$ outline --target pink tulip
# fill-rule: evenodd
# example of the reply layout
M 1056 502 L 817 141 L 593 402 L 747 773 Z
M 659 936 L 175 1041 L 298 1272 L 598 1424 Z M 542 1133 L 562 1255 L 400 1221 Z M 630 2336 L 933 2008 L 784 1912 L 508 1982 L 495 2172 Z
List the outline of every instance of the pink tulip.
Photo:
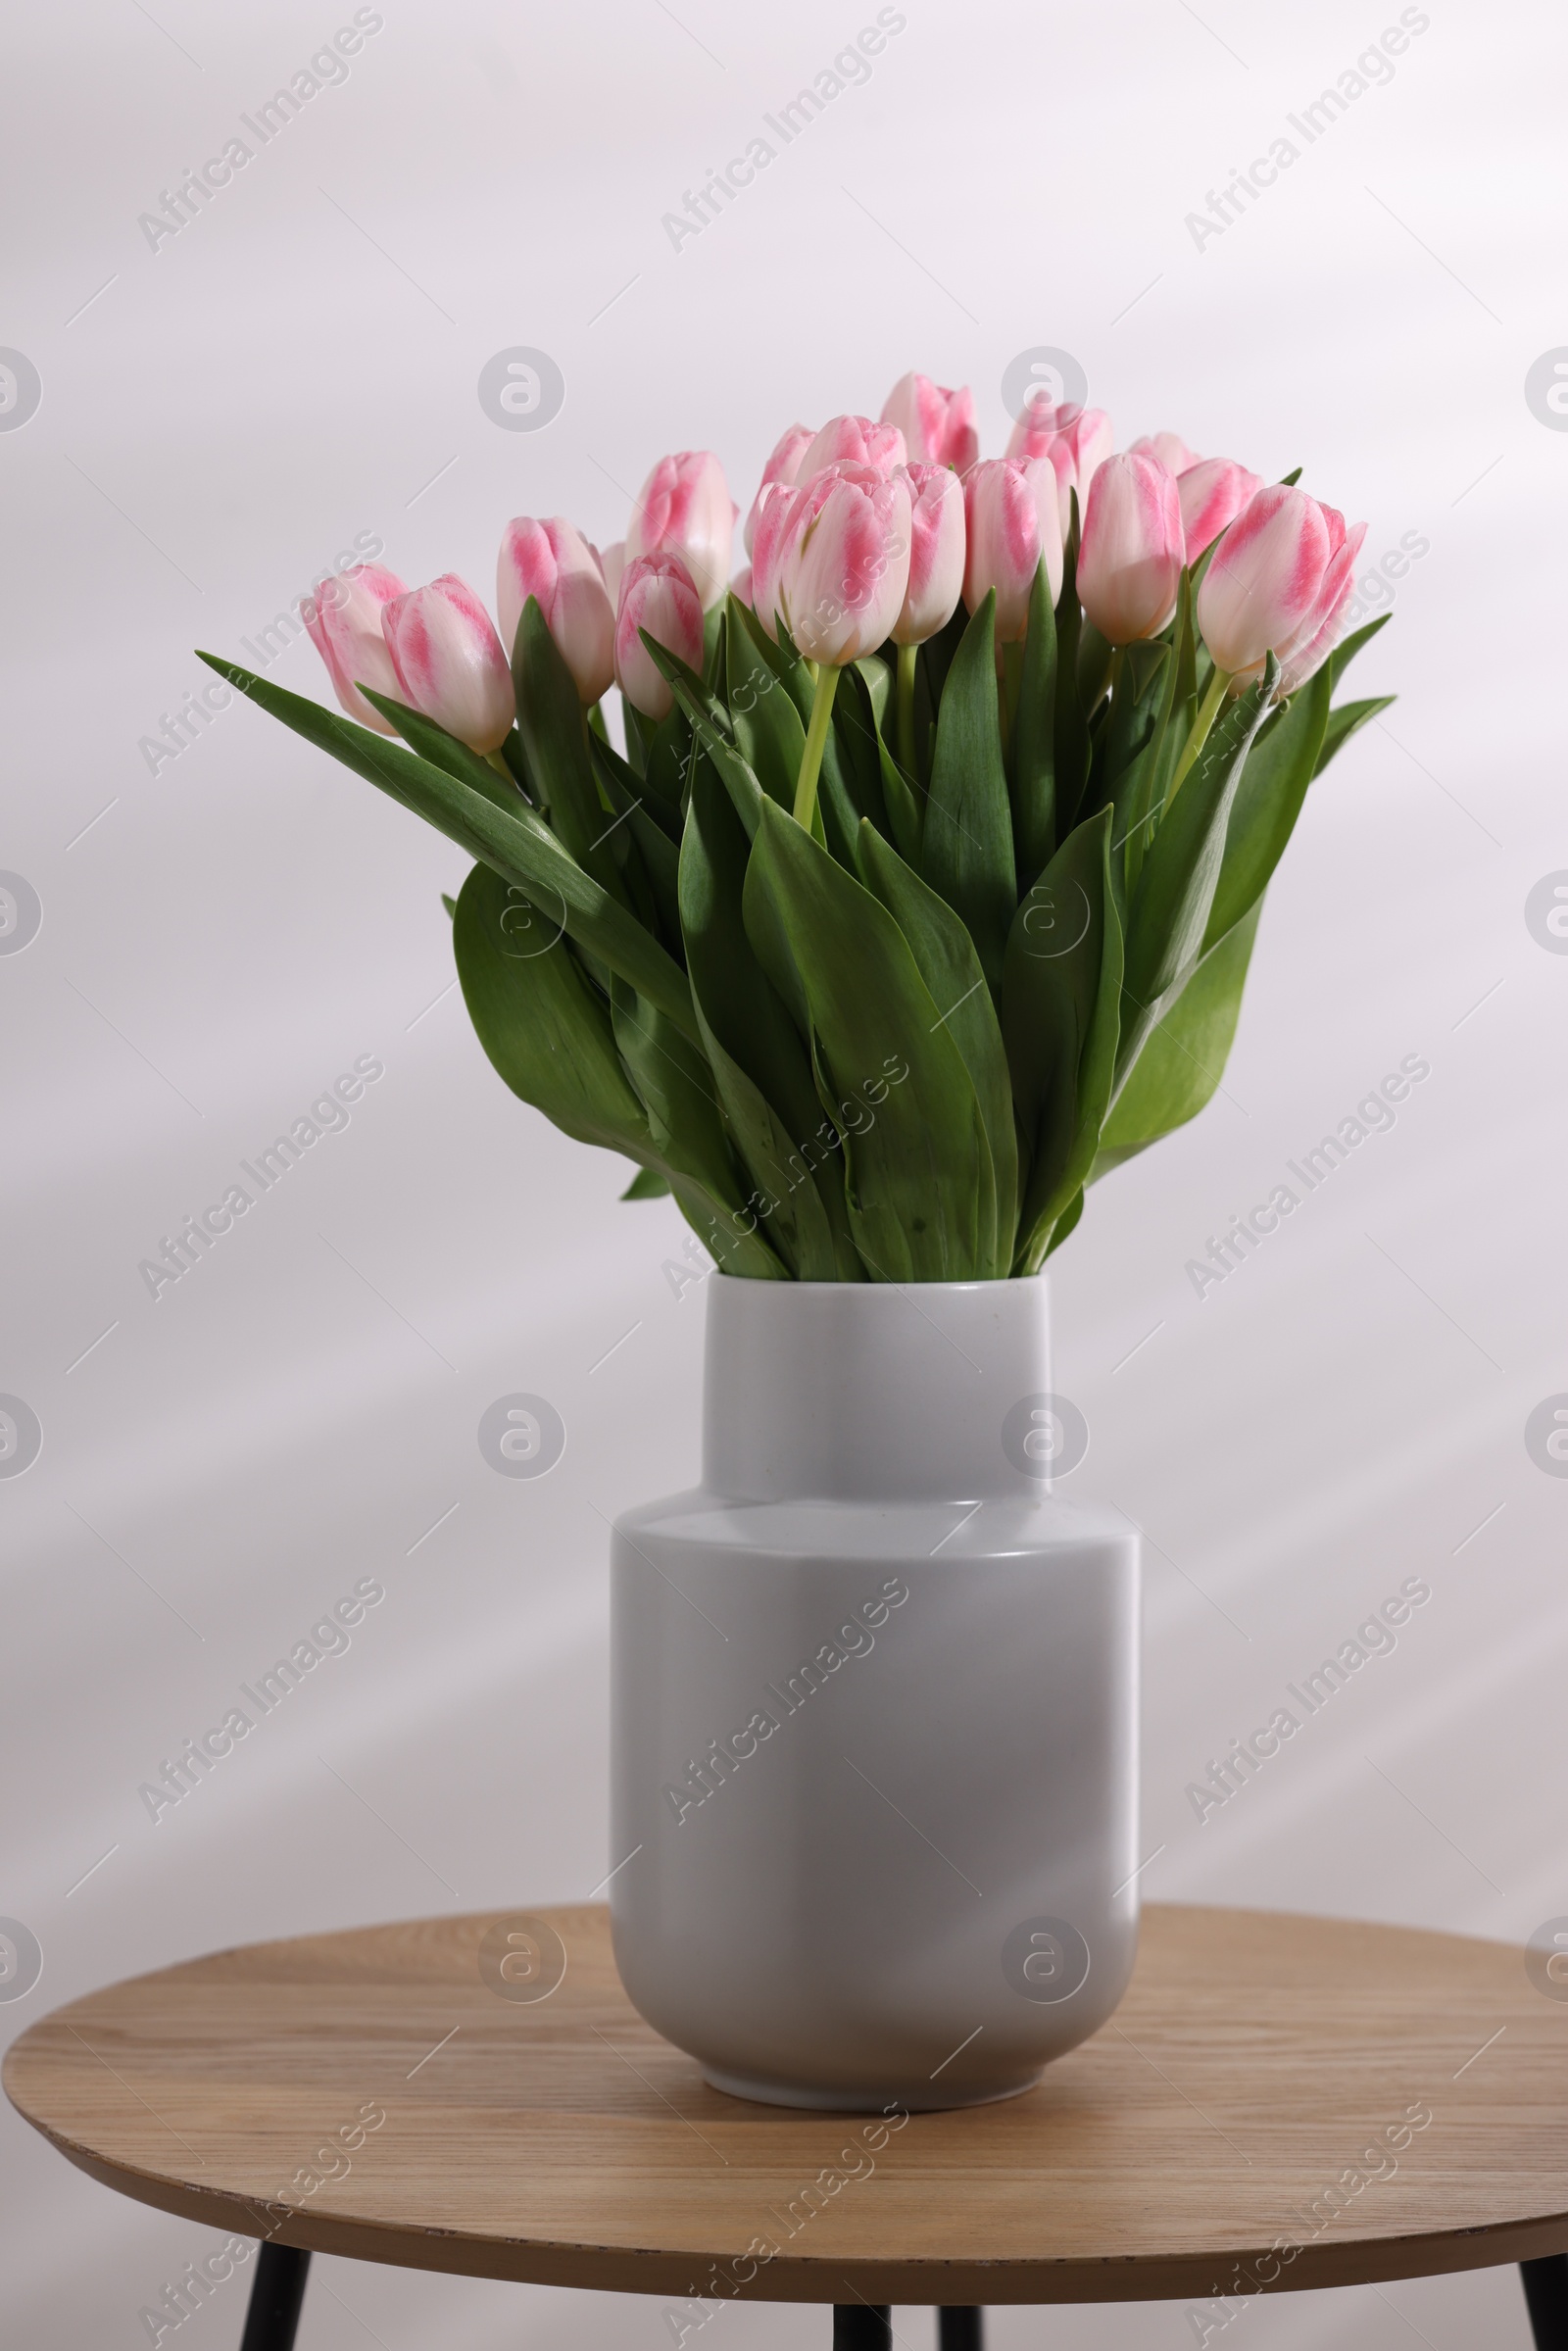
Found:
M 678 556 L 696 584 L 706 612 L 721 602 L 729 579 L 733 527 L 736 514 L 718 458 L 710 452 L 684 452 L 664 458 L 655 466 L 642 487 L 625 538 L 627 563 L 656 553 Z
M 496 751 L 511 731 L 515 711 L 511 670 L 490 617 L 474 593 L 457 575 L 449 574 L 391 601 L 383 609 L 383 628 L 403 700 L 481 755 Z
M 881 421 L 902 430 L 910 462 L 950 466 L 961 475 L 978 460 L 979 448 L 972 394 L 967 387 L 955 391 L 939 386 L 929 378 L 911 371 L 899 380 L 884 405 Z
M 764 489 L 776 482 L 792 487 L 796 485 L 801 460 L 814 438 L 811 429 L 797 423 L 788 428 L 775 445 L 764 466 L 758 492 L 748 514 L 744 530 L 744 543 L 748 556 L 753 555 L 755 531 Z
M 966 533 L 963 489 L 957 474 L 945 462 L 913 463 L 905 471 L 911 497 L 910 549 L 907 585 L 902 609 L 890 632 L 896 644 L 912 646 L 923 642 L 943 629 L 958 604 L 963 582 Z
M 1234 461 L 1216 457 L 1194 465 L 1181 476 L 1178 485 L 1184 526 L 1186 562 L 1194 564 L 1262 486 L 1261 479 Z
M 580 701 L 587 707 L 597 702 L 612 681 L 614 615 L 599 560 L 571 523 L 558 516 L 544 521 L 519 516 L 507 525 L 499 556 L 497 593 L 502 644 L 514 646 L 519 621 L 529 596 L 537 601 L 551 635 L 574 680 Z
M 1155 457 L 1177 477 L 1198 464 L 1200 460 L 1180 435 L 1170 431 L 1162 431 L 1134 440 L 1129 446 L 1130 453 Z
M 1076 574 L 1078 594 L 1087 616 L 1114 648 L 1144 641 L 1162 629 L 1174 609 L 1186 553 L 1177 479 L 1156 457 L 1130 453 L 1110 457 L 1098 468 L 1088 493 Z
M 589 543 L 590 551 L 595 557 L 599 565 L 612 612 L 618 609 L 619 586 L 626 564 L 625 541 L 611 544 L 601 551 Z
M 1080 516 L 1084 512 L 1089 486 L 1099 465 L 1111 454 L 1113 433 L 1107 414 L 1066 403 L 1054 408 L 1034 404 L 1026 406 L 1014 426 L 1006 452 L 1008 459 L 1049 457 L 1057 478 L 1062 531 L 1065 537 L 1070 522 L 1070 494 L 1076 490 Z
M 753 604 L 753 567 L 748 565 L 730 582 L 730 592 L 738 602 L 750 609 Z
M 982 461 L 965 476 L 966 557 L 962 595 L 967 611 L 975 612 L 989 590 L 996 590 L 996 638 L 999 646 L 1024 639 L 1029 600 L 1040 562 L 1046 562 L 1049 592 L 1054 604 L 1060 590 L 1064 557 L 1056 473 L 1047 458 Z
M 776 641 L 779 586 L 787 521 L 797 493 L 791 485 L 777 482 L 763 484 L 758 495 L 756 511 L 757 519 L 751 575 L 751 605 L 767 634 Z
M 673 705 L 673 692 L 642 642 L 641 630 L 701 674 L 704 652 L 704 609 L 689 569 L 677 555 L 664 552 L 632 560 L 623 575 L 614 638 L 614 672 L 623 694 L 643 715 L 657 722 L 666 717 Z
M 895 423 L 877 422 L 860 416 L 847 415 L 834 417 L 823 426 L 803 454 L 795 478 L 801 487 L 829 465 L 846 463 L 869 466 L 885 479 L 906 463 L 907 453 L 904 435 Z
M 1333 509 L 1323 509 L 1333 536 L 1337 530 L 1341 539 L 1326 568 L 1313 609 L 1282 656 L 1281 695 L 1292 694 L 1316 671 L 1338 641 L 1342 629 L 1345 610 L 1353 590 L 1353 566 L 1367 532 L 1364 521 L 1346 530 L 1342 517 Z
M 1224 534 L 1210 562 L 1197 600 L 1199 627 L 1218 669 L 1236 678 L 1256 675 L 1270 651 L 1283 658 L 1296 646 L 1305 647 L 1328 616 L 1322 600 L 1337 584 L 1328 577 L 1333 560 L 1348 544 L 1343 518 L 1295 486 L 1271 485 L 1258 490 Z
M 792 495 L 776 555 L 776 603 L 799 652 L 807 659 L 838 668 L 876 650 L 887 640 L 904 607 L 910 563 L 910 485 L 902 469 L 887 481 L 873 466 L 840 462 L 818 472 Z M 771 503 L 763 512 L 759 542 L 774 512 Z
M 396 729 L 356 691 L 358 684 L 402 702 L 403 696 L 382 630 L 383 610 L 389 602 L 406 594 L 406 584 L 389 570 L 367 563 L 321 579 L 301 609 L 308 630 L 325 663 L 342 710 L 365 724 L 390 737 Z

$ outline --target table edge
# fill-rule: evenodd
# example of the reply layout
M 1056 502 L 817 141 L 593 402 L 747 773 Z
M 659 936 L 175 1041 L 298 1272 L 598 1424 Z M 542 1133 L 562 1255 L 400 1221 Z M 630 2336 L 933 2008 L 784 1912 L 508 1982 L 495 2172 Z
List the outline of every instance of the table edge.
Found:
M 401 2229 L 372 2219 L 292 2208 L 289 2219 L 265 2233 L 257 2227 L 258 2207 L 275 2201 L 203 2189 L 111 2163 L 24 2114 L 24 2119 L 65 2158 L 101 2185 L 157 2210 L 242 2236 L 358 2260 L 441 2274 L 653 2296 L 825 2304 L 852 2298 L 917 2305 L 1117 2303 L 1245 2295 L 1246 2278 L 1271 2254 L 1271 2243 L 1232 2249 L 1217 2275 L 1213 2255 L 1142 2254 L 999 2259 L 890 2260 L 780 2254 L 744 2284 L 728 2274 L 741 2256 L 730 2246 L 689 2252 L 433 2229 Z M 1290 2268 L 1258 2292 L 1306 2291 L 1491 2268 L 1568 2251 L 1567 2211 L 1523 2221 L 1304 2245 Z

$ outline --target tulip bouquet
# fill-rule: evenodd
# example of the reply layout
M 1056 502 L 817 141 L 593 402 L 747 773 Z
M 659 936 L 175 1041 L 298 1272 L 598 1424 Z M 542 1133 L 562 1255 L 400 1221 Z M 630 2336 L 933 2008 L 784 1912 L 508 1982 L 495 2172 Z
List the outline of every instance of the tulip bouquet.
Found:
M 725 1271 L 758 1279 L 944 1281 L 1034 1274 L 1081 1217 L 1086 1185 L 1198 1113 L 1219 1083 L 1265 891 L 1314 776 L 1384 700 L 1331 704 L 1342 669 L 1381 620 L 1337 643 L 1362 532 L 1290 481 L 1271 485 L 1164 432 L 1113 455 L 1109 418 L 1087 408 L 1026 408 L 1003 459 L 980 460 L 971 398 L 908 375 L 876 420 L 850 415 L 780 438 L 744 526 L 750 567 L 731 580 L 732 503 L 716 457 L 666 457 L 644 483 L 623 544 L 600 554 L 565 519 L 514 519 L 501 542 L 496 629 L 477 596 L 451 574 L 416 590 L 371 564 L 321 581 L 306 616 L 348 719 L 216 657 L 202 658 L 254 701 L 453 839 L 478 859 L 451 912 L 463 993 L 484 1051 L 509 1086 L 567 1133 L 640 1163 L 628 1199 L 669 1192 Z M 601 705 L 612 681 L 621 695 L 625 751 L 613 745 Z

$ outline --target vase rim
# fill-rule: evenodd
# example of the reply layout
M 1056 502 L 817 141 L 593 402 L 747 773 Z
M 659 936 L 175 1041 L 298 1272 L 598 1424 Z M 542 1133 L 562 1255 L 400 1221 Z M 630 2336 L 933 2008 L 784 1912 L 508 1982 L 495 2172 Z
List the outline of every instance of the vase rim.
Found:
M 906 1296 L 911 1292 L 922 1294 L 992 1293 L 1044 1289 L 1049 1285 L 1045 1268 L 1033 1275 L 987 1278 L 967 1278 L 945 1281 L 807 1281 L 730 1274 L 717 1265 L 713 1270 L 725 1283 L 760 1292 L 833 1294 L 858 1293 Z

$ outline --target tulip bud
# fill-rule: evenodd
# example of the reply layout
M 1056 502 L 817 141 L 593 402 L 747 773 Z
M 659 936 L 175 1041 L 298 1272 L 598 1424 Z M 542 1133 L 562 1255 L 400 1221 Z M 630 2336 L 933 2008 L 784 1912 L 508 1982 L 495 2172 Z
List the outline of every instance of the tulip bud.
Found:
M 909 567 L 904 605 L 890 632 L 899 645 L 915 646 L 940 632 L 956 609 L 963 583 L 966 533 L 963 489 L 957 474 L 946 463 L 913 463 L 905 470 L 911 497 Z
M 393 699 L 404 700 L 383 633 L 382 616 L 386 604 L 406 593 L 405 583 L 389 570 L 367 563 L 321 579 L 301 609 L 309 634 L 323 659 L 340 705 L 348 714 L 387 736 L 395 733 L 393 726 L 355 689 L 361 684 Z
M 1200 460 L 1179 434 L 1169 431 L 1162 431 L 1134 440 L 1129 446 L 1130 453 L 1155 457 L 1174 475 L 1178 476 L 1198 464 Z
M 756 509 L 757 521 L 751 577 L 751 606 L 768 636 L 776 642 L 779 583 L 787 521 L 797 491 L 783 482 L 764 483 L 759 492 Z
M 632 560 L 623 575 L 614 638 L 614 672 L 622 692 L 640 713 L 658 723 L 667 715 L 673 705 L 673 692 L 642 642 L 641 630 L 701 674 L 704 655 L 704 609 L 689 570 L 679 557 L 667 552 Z
M 979 449 L 972 394 L 966 386 L 955 392 L 911 371 L 899 380 L 885 403 L 881 420 L 902 430 L 909 462 L 949 466 L 961 475 L 978 460 Z
M 498 636 L 480 601 L 461 579 L 449 573 L 385 605 L 382 622 L 402 699 L 481 755 L 496 751 L 510 732 L 515 715 L 512 675 Z
M 642 487 L 625 538 L 627 563 L 656 553 L 678 556 L 700 593 L 705 612 L 720 604 L 729 579 L 733 526 L 736 514 L 718 458 L 710 452 L 684 452 L 664 458 L 655 466 Z
M 830 465 L 793 493 L 776 556 L 776 605 L 800 653 L 807 659 L 839 668 L 877 650 L 888 638 L 904 605 L 910 565 L 910 486 L 902 469 L 887 481 L 872 466 L 842 463 Z M 772 506 L 764 508 L 762 523 L 771 521 Z
M 1341 540 L 1326 568 L 1313 609 L 1282 656 L 1281 695 L 1290 695 L 1316 671 L 1338 641 L 1343 625 L 1344 612 L 1353 590 L 1353 566 L 1366 534 L 1367 525 L 1362 521 L 1346 532 L 1342 517 L 1332 509 L 1323 509 L 1333 537 L 1337 525 Z
M 536 599 L 555 643 L 573 678 L 580 701 L 586 706 L 598 702 L 612 680 L 614 615 L 600 563 L 588 544 L 569 522 L 559 516 L 542 521 L 520 516 L 507 525 L 498 560 L 497 598 L 503 647 L 514 646 L 519 619 L 529 596 Z
M 598 562 L 612 613 L 618 610 L 619 587 L 626 563 L 625 541 L 612 543 L 602 551 L 588 543 Z
M 868 466 L 885 479 L 906 463 L 907 453 L 904 436 L 897 425 L 847 414 L 833 418 L 823 426 L 803 454 L 796 476 L 797 484 L 804 486 L 828 465 L 846 463 Z
M 1234 461 L 1216 457 L 1194 465 L 1181 476 L 1178 485 L 1184 526 L 1186 562 L 1194 564 L 1262 486 L 1261 479 Z
M 1096 472 L 1087 497 L 1076 575 L 1077 591 L 1086 615 L 1114 648 L 1144 641 L 1162 629 L 1174 609 L 1186 553 L 1177 479 L 1156 457 L 1128 453 L 1108 458 Z
M 1045 560 L 1050 596 L 1054 605 L 1061 589 L 1063 547 L 1056 473 L 1047 458 L 981 461 L 965 477 L 966 555 L 962 596 L 968 612 L 975 612 L 989 590 L 996 589 L 996 644 L 1021 641 L 1026 633 L 1029 598 L 1041 560 Z
M 753 607 L 753 567 L 749 564 L 730 582 L 730 592 L 738 602 L 749 609 Z
M 760 509 L 763 490 L 775 482 L 794 487 L 797 481 L 801 460 L 814 438 L 811 429 L 796 423 L 788 428 L 776 444 L 764 466 L 758 492 L 748 514 L 744 530 L 744 543 L 748 557 L 754 554 L 755 531 Z
M 1113 430 L 1107 414 L 1067 403 L 1054 408 L 1027 404 L 1013 428 L 1005 455 L 1010 459 L 1050 457 L 1058 483 L 1061 525 L 1064 538 L 1070 524 L 1070 494 L 1076 490 L 1080 516 L 1084 512 L 1089 486 L 1098 467 L 1111 454 Z
M 1208 565 L 1198 598 L 1198 625 L 1218 669 L 1232 676 L 1256 674 L 1270 652 L 1283 655 L 1314 612 L 1336 543 L 1327 511 L 1297 486 L 1271 485 L 1258 490 L 1223 535 Z M 1344 522 L 1337 516 L 1340 543 L 1344 541 Z

